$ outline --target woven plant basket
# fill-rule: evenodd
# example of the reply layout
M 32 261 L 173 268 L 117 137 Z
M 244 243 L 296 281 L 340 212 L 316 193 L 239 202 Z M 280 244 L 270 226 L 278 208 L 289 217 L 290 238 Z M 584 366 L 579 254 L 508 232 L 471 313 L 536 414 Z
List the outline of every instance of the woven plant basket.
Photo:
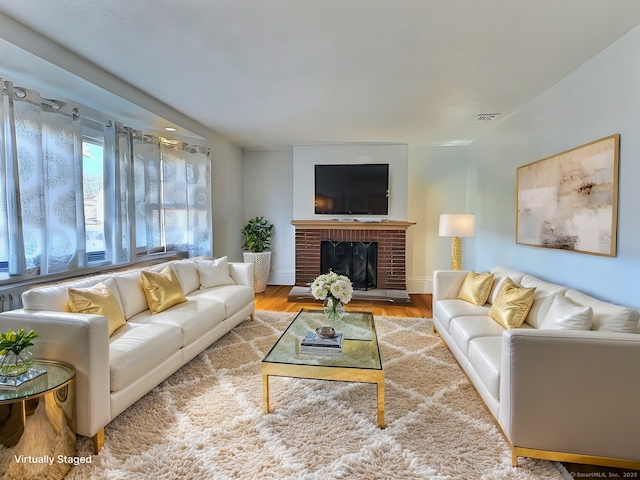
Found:
M 243 257 L 245 262 L 254 264 L 254 293 L 260 293 L 265 292 L 269 275 L 271 254 L 270 250 L 265 252 L 243 252 Z

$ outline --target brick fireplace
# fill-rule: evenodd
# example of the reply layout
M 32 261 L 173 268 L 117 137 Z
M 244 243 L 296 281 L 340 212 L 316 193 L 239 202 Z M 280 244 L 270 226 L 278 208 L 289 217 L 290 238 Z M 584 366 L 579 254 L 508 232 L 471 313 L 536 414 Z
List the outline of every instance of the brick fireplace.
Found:
M 308 286 L 321 272 L 320 263 L 321 241 L 346 242 L 376 242 L 378 246 L 377 269 L 377 289 L 406 290 L 406 229 L 415 222 L 396 221 L 368 222 L 309 220 L 295 220 L 291 222 L 295 227 L 295 286 Z

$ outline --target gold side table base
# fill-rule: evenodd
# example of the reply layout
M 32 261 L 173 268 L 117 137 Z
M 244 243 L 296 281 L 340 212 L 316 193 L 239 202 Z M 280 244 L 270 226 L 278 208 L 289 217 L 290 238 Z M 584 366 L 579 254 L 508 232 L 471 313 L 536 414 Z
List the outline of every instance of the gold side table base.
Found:
M 15 390 L 0 389 L 0 458 L 4 471 L 0 473 L 1 478 L 26 480 L 33 479 L 63 479 L 77 460 L 75 396 L 75 373 L 69 373 L 71 377 L 54 386 L 49 383 L 55 369 L 65 368 L 72 372 L 70 367 L 57 365 L 52 362 L 37 361 L 38 366 L 47 366 L 49 372 L 19 387 Z

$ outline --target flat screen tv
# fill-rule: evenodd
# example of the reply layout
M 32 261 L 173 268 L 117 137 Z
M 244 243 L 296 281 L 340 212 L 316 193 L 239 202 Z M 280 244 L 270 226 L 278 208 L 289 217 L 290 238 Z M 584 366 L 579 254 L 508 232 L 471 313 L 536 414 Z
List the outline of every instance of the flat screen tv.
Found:
M 339 214 L 356 215 L 388 215 L 389 164 L 321 164 L 315 166 L 315 213 L 335 215 Z

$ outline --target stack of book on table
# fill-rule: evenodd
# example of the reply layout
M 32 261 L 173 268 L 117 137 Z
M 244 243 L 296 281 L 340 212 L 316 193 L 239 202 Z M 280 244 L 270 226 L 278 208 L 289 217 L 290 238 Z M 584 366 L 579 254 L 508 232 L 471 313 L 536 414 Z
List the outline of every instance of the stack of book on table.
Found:
M 343 351 L 343 333 L 336 333 L 332 338 L 321 338 L 314 332 L 308 332 L 300 342 L 300 353 L 323 355 L 341 355 Z

